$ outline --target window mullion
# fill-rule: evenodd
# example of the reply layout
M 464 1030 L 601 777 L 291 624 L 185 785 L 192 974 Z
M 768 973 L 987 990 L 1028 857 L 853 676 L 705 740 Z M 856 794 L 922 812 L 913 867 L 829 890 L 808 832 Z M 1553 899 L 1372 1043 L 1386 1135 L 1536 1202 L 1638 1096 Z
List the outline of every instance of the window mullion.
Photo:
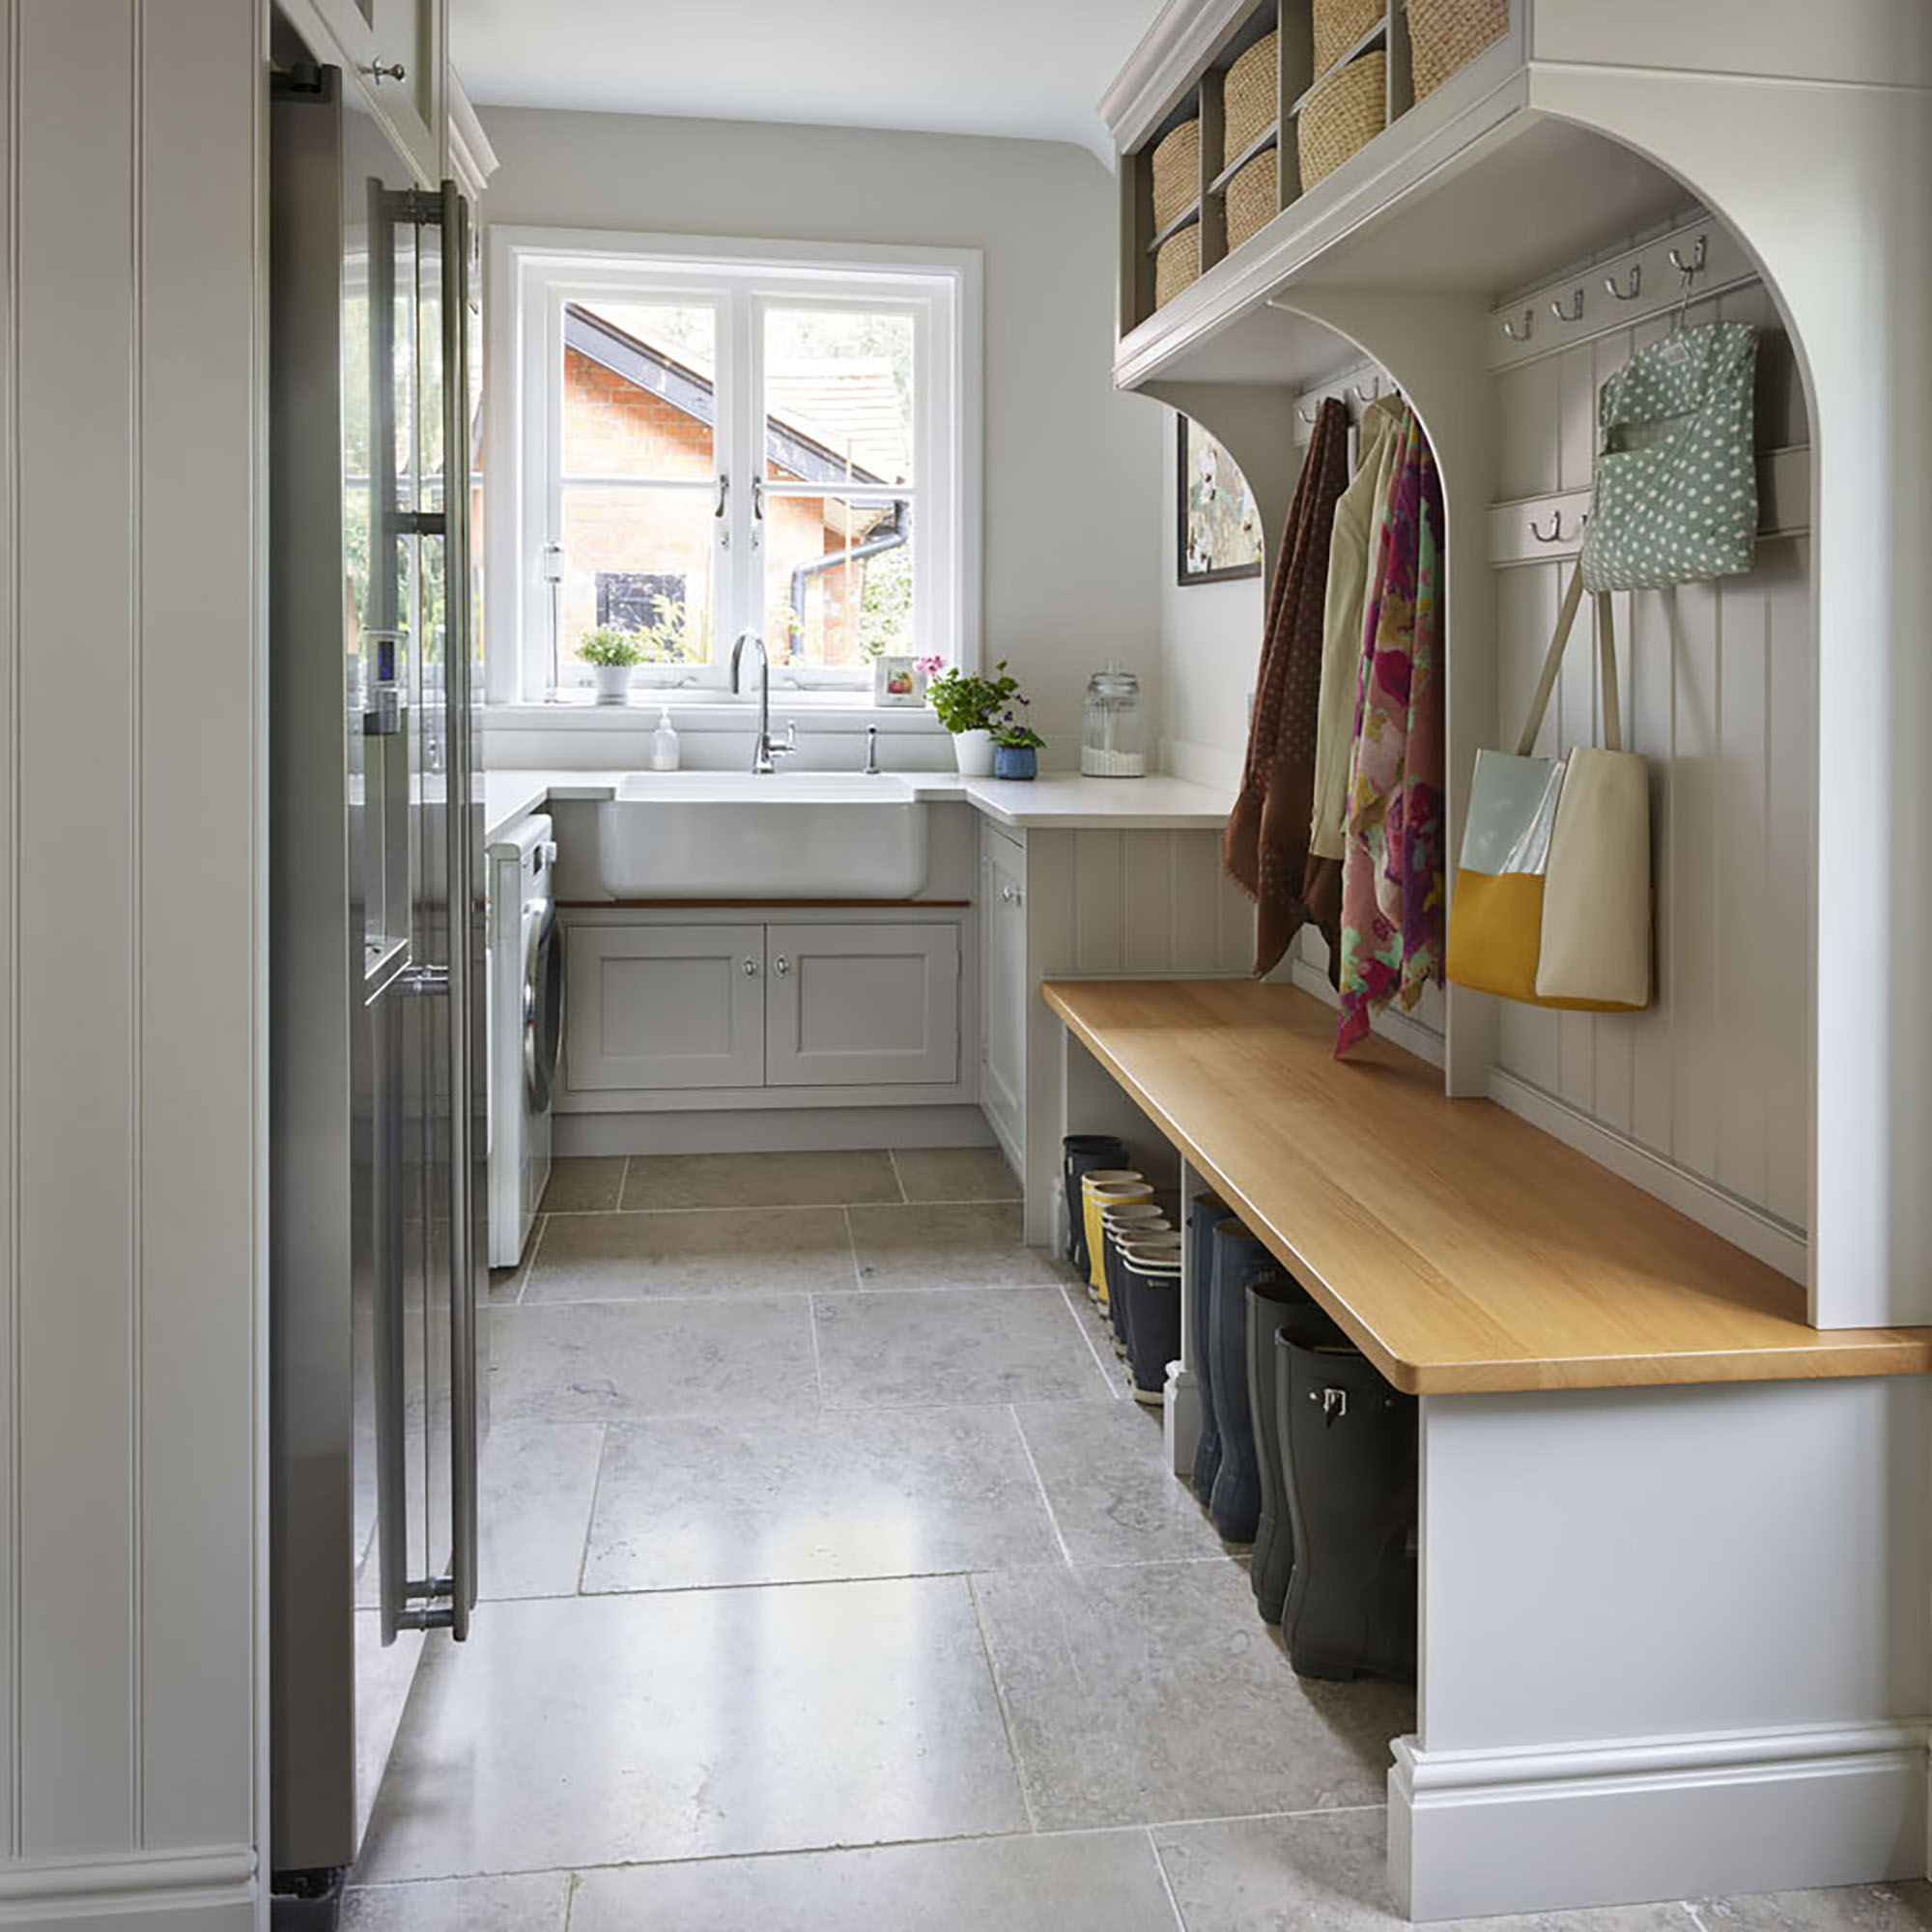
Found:
M 730 311 L 728 374 L 721 400 L 721 416 L 728 417 L 728 445 L 731 475 L 728 623 L 728 634 L 719 639 L 719 657 L 725 660 L 737 636 L 748 631 L 762 636 L 762 549 L 753 510 L 761 472 L 754 303 L 749 292 L 738 288 L 729 297 Z

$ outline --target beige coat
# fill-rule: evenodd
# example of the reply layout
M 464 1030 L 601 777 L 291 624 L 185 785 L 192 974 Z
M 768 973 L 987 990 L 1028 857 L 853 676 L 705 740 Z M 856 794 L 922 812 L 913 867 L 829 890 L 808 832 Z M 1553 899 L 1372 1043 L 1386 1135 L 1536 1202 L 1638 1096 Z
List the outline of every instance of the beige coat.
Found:
M 1384 504 L 1403 447 L 1407 410 L 1399 396 L 1383 396 L 1366 406 L 1360 423 L 1360 455 L 1355 476 L 1335 506 L 1325 598 L 1321 676 L 1318 715 L 1310 841 L 1311 857 L 1340 860 L 1344 854 L 1349 776 L 1363 647 L 1363 630 Z

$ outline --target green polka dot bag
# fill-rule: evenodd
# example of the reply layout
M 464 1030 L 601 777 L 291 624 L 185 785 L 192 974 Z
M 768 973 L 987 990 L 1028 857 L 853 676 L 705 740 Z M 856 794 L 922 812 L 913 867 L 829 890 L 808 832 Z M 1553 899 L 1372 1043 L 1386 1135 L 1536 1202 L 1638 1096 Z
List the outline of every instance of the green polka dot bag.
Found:
M 1749 571 L 1753 561 L 1758 515 L 1753 439 L 1756 327 L 1747 322 L 1719 322 L 1683 327 L 1647 347 L 1602 385 L 1599 396 L 1599 439 L 1593 502 L 1580 555 L 1583 583 L 1591 593 L 1664 587 Z

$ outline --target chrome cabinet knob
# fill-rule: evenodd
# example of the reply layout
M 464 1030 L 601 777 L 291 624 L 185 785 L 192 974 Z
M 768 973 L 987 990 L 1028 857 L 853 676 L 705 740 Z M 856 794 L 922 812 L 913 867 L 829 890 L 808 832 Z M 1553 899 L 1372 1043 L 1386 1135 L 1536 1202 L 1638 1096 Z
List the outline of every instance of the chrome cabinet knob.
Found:
M 745 978 L 753 979 L 757 977 L 759 970 L 758 961 L 753 957 L 747 956 L 743 962 L 743 971 Z
M 790 969 L 789 963 L 786 957 L 781 954 L 776 957 L 773 963 L 775 973 L 781 978 L 788 976 Z

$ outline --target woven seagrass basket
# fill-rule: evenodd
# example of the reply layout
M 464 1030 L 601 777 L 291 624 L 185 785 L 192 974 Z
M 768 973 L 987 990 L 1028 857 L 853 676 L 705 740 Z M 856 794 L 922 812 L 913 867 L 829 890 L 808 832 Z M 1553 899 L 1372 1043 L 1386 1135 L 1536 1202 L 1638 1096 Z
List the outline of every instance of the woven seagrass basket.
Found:
M 1159 308 L 1199 278 L 1201 271 L 1201 230 L 1196 223 L 1173 237 L 1155 252 L 1155 306 Z
M 1348 159 L 1385 128 L 1386 54 L 1377 49 L 1339 68 L 1320 81 L 1305 99 L 1296 122 L 1302 188 L 1304 192 Z
M 1278 33 L 1270 32 L 1230 64 L 1224 82 L 1224 137 L 1222 168 L 1233 160 L 1278 117 Z
M 1200 181 L 1200 121 L 1194 118 L 1176 127 L 1154 148 L 1151 158 L 1152 213 L 1154 229 L 1157 234 L 1182 213 L 1198 195 Z
M 1383 17 L 1382 0 L 1313 0 L 1313 58 L 1315 73 L 1319 76 L 1326 72 Z
M 1224 197 L 1228 247 L 1235 248 L 1264 228 L 1278 211 L 1278 156 L 1271 148 L 1243 165 L 1230 181 Z
M 1421 99 L 1503 35 L 1510 19 L 1508 0 L 1409 0 L 1408 17 L 1415 99 Z

